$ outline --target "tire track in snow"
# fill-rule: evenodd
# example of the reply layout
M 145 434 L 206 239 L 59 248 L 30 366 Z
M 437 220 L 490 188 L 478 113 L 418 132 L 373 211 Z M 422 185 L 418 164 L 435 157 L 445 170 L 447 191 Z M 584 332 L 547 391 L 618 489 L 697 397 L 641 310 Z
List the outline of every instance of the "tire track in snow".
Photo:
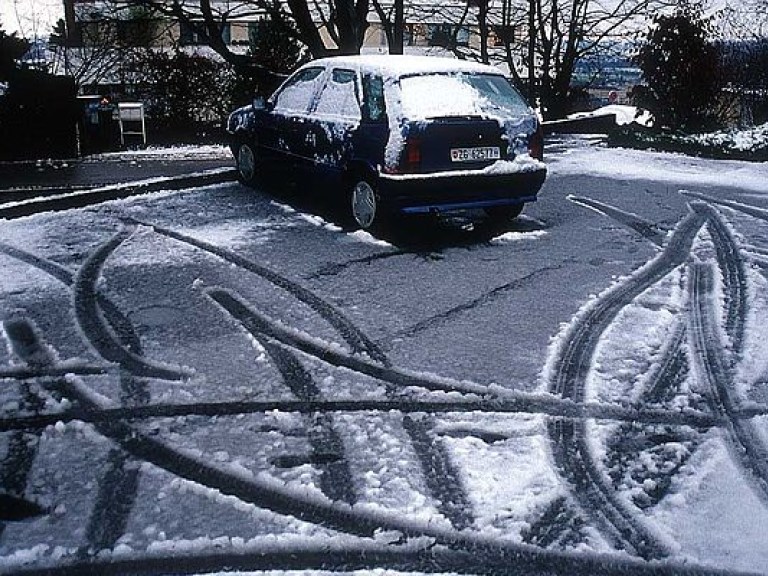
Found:
M 567 570 L 567 573 L 574 573 L 574 563 L 572 559 L 565 559 L 560 566 L 559 570 Z M 600 571 L 588 569 L 585 569 L 582 573 L 603 573 Z M 681 571 L 677 571 L 673 573 L 685 573 Z M 476 566 L 473 566 L 474 570 L 471 571 L 476 571 Z M 529 565 L 525 563 L 525 567 L 529 567 Z M 622 565 L 622 569 L 627 566 Z M 575 562 L 578 564 L 578 561 Z
M 0 539 L 5 529 L 7 521 L 43 513 L 42 509 L 34 503 L 24 499 L 31 470 L 39 448 L 41 432 L 31 434 L 24 430 L 13 431 L 8 440 L 8 445 L 4 456 L 0 463 L 0 501 L 3 511 L 0 517 Z M 26 364 L 44 369 L 55 364 L 56 360 L 49 350 L 38 345 L 28 323 L 22 320 L 6 320 L 3 325 L 3 331 L 15 355 Z M 31 389 L 27 382 L 22 382 L 19 409 L 37 412 L 43 409 L 44 403 Z
M 429 522 L 411 521 L 397 513 L 369 512 L 359 508 L 315 498 L 302 491 L 293 491 L 277 482 L 264 480 L 220 468 L 207 461 L 178 450 L 158 439 L 150 437 L 129 425 L 118 421 L 108 421 L 95 424 L 98 432 L 116 442 L 136 459 L 144 460 L 180 477 L 199 483 L 257 506 L 306 521 L 353 534 L 370 537 L 380 530 L 393 530 L 401 532 L 405 538 L 428 537 L 441 546 L 434 554 L 432 545 L 427 552 L 419 551 L 419 555 L 426 554 L 430 561 L 423 571 L 446 571 L 440 564 L 440 554 L 468 552 L 475 563 L 466 568 L 471 574 L 478 571 L 478 561 L 487 565 L 492 573 L 516 567 L 528 574 L 556 574 L 609 575 L 630 573 L 637 574 L 720 574 L 732 576 L 737 573 L 671 562 L 649 563 L 614 555 L 586 554 L 546 551 L 538 547 L 490 538 L 476 533 L 441 528 Z M 134 574 L 144 566 L 149 566 L 156 571 L 161 566 L 172 571 L 184 560 L 184 555 L 171 557 L 171 567 L 166 559 L 149 556 L 121 564 L 121 560 L 97 558 L 61 566 L 62 573 L 55 567 L 11 567 L 12 574 L 30 576 L 40 574 Z M 55 382 L 54 390 L 92 410 L 106 410 L 110 406 L 91 390 L 75 379 Z M 213 557 L 227 567 L 233 566 L 242 554 L 202 554 L 182 573 L 206 572 Z M 266 555 L 262 552 L 250 557 L 248 566 L 263 566 L 254 559 L 277 553 L 278 564 L 274 568 L 286 567 L 285 554 L 270 549 Z M 370 568 L 375 556 L 364 551 L 355 566 Z M 329 552 L 325 548 L 321 558 L 343 558 L 344 552 Z M 288 551 L 288 557 L 300 558 L 306 550 Z M 316 561 L 298 567 L 324 567 Z M 398 551 L 395 556 L 402 559 L 403 554 Z M 332 566 L 340 566 L 331 560 Z
M 687 340 L 686 323 L 680 323 L 662 354 L 661 358 L 648 380 L 648 384 L 635 405 L 642 406 L 660 403 L 671 399 L 682 383 L 689 369 L 688 359 L 683 345 Z M 604 203 L 588 198 L 571 195 L 568 199 L 604 215 L 633 230 L 657 246 L 663 247 L 665 236 L 659 232 L 655 225 L 633 214 Z M 620 477 L 627 471 L 626 467 L 633 463 L 633 458 L 626 458 L 626 453 L 636 453 L 637 445 L 627 452 L 624 446 L 627 442 L 634 442 L 647 435 L 645 430 L 639 429 L 636 423 L 626 422 L 620 426 L 608 444 L 609 458 L 613 463 L 615 472 Z M 673 470 L 662 477 L 655 478 L 655 488 L 652 496 L 646 495 L 650 502 L 659 502 L 671 486 L 672 477 L 688 460 L 700 443 L 699 439 L 688 436 L 680 439 L 692 444 L 690 451 L 679 458 Z M 714 216 L 705 206 L 693 204 L 692 208 L 708 216 Z M 676 438 L 683 433 L 676 429 L 671 435 Z M 717 252 L 722 256 L 723 249 Z
M 732 415 L 738 410 L 738 399 L 733 388 L 733 368 L 724 356 L 719 327 L 718 312 L 714 294 L 714 272 L 711 265 L 696 264 L 691 267 L 691 275 L 689 288 L 692 305 L 691 326 L 693 354 L 698 376 L 710 392 L 713 407 L 716 412 L 726 417 L 725 431 L 731 454 L 745 472 L 746 477 L 751 480 L 750 484 L 762 500 L 768 503 L 768 448 L 761 442 L 759 432 L 754 428 L 752 421 L 736 418 Z
M 730 341 L 730 346 L 724 346 L 720 337 L 713 293 L 714 270 L 703 266 L 695 266 L 690 283 L 691 299 L 693 303 L 691 323 L 696 331 L 694 335 L 694 353 L 698 376 L 703 379 L 716 413 L 726 418 L 725 428 L 733 456 L 752 481 L 752 485 L 763 500 L 768 503 L 768 447 L 750 419 L 737 418 L 740 402 L 734 384 L 736 366 L 741 359 L 748 304 L 746 272 L 738 245 L 719 213 L 709 205 L 699 206 L 698 210 L 708 212 L 708 225 L 715 248 L 717 263 L 722 274 L 726 309 L 724 330 Z M 719 204 L 736 209 L 757 218 L 768 220 L 768 212 L 736 203 L 721 200 Z
M 623 483 L 624 477 L 637 462 L 638 452 L 643 449 L 658 449 L 662 443 L 675 442 L 683 445 L 687 442 L 690 446 L 684 454 L 676 453 L 678 459 L 672 468 L 653 475 L 653 470 L 647 469 L 645 475 L 638 477 L 637 469 L 632 478 L 638 485 L 645 486 L 645 479 L 653 480 L 653 489 L 650 494 L 643 490 L 642 498 L 637 493 L 633 497 L 634 504 L 641 508 L 647 508 L 656 504 L 662 500 L 672 486 L 672 480 L 676 473 L 685 465 L 701 443 L 701 438 L 694 433 L 667 426 L 663 426 L 663 432 L 658 431 L 650 432 L 646 423 L 629 421 L 621 424 L 607 443 L 609 474 L 613 478 L 614 487 Z M 640 396 L 634 404 L 639 407 L 671 401 L 684 382 L 689 370 L 688 358 L 684 346 L 687 341 L 686 322 L 679 321 L 675 327 Z M 693 427 L 697 429 L 707 429 L 707 427 Z
M 558 544 L 562 546 L 567 543 L 574 545 L 578 544 L 573 537 L 579 538 L 581 529 L 585 526 L 585 522 L 576 511 L 576 506 L 567 498 L 560 496 L 553 500 L 530 526 L 521 533 L 523 542 L 545 548 Z
M 112 449 L 108 455 L 106 469 L 100 477 L 96 500 L 86 527 L 86 538 L 88 543 L 79 550 L 82 555 L 112 548 L 117 541 L 124 533 L 128 518 L 135 502 L 138 486 L 138 466 L 132 466 L 129 458 L 122 450 Z M 29 364 L 40 366 L 52 366 L 57 361 L 31 324 L 26 320 L 6 322 L 5 329 L 18 356 Z M 139 384 L 131 383 L 131 375 L 124 375 L 121 379 L 123 399 L 131 401 L 148 400 L 146 390 Z M 24 459 L 14 458 L 17 479 L 25 478 L 31 469 L 33 454 Z M 38 409 L 42 409 L 42 402 L 39 398 L 35 401 Z M 5 478 L 0 486 L 6 487 Z
M 87 546 L 80 550 L 111 548 L 123 533 L 138 490 L 138 470 L 121 450 L 111 450 L 108 456 L 108 466 L 100 478 L 96 501 L 86 529 Z M 141 356 L 143 352 L 140 340 L 133 325 L 114 303 L 102 294 L 96 294 L 95 303 L 121 343 L 129 353 Z M 75 276 L 63 266 L 5 244 L 0 244 L 0 251 L 45 272 L 69 287 L 75 286 Z M 127 371 L 121 369 L 119 375 L 122 403 L 126 406 L 146 405 L 149 401 L 149 393 L 145 383 Z M 77 371 L 68 366 L 61 370 L 60 377 Z M 30 337 L 37 342 L 41 341 L 30 327 Z M 51 365 L 48 371 L 53 372 L 58 367 Z
M 151 227 L 156 233 L 197 248 L 259 276 L 274 285 L 284 290 L 312 309 L 333 326 L 336 330 L 353 348 L 355 352 L 368 354 L 374 360 L 384 364 L 388 363 L 387 359 L 374 343 L 361 332 L 344 316 L 332 306 L 302 286 L 286 278 L 267 268 L 253 262 L 239 255 L 214 245 L 163 227 L 146 223 L 130 218 L 125 218 L 122 220 L 139 225 Z
M 85 531 L 87 543 L 80 547 L 79 555 L 88 556 L 96 554 L 102 550 L 111 550 L 124 534 L 137 497 L 140 477 L 139 464 L 121 449 L 113 448 L 108 452 L 104 469 L 100 474 L 96 496 Z
M 352 348 L 354 352 L 367 354 L 373 361 L 387 367 L 391 365 L 384 352 L 333 306 L 323 300 L 307 289 L 270 270 L 225 249 L 166 228 L 145 224 L 133 219 L 126 220 L 135 224 L 151 226 L 157 233 L 207 252 L 261 277 L 279 288 L 284 290 L 311 308 L 330 324 Z M 433 480 L 426 483 L 439 491 L 435 495 L 439 510 L 447 517 L 461 525 L 465 524 L 469 513 L 468 500 L 457 476 L 444 475 L 450 470 L 445 464 L 438 473 L 432 468 L 436 463 L 449 462 L 449 457 L 442 443 L 438 439 L 429 444 L 420 434 L 415 436 L 417 429 L 405 430 L 411 440 L 422 468 Z M 465 511 L 460 514 L 455 511 L 461 509 Z M 387 394 L 391 395 L 391 390 L 387 387 Z
M 735 210 L 761 220 L 768 221 L 768 210 L 742 203 L 714 197 L 701 193 L 681 189 L 680 193 L 685 196 L 695 198 L 706 203 L 724 206 Z
M 360 571 L 367 573 L 373 568 L 389 572 L 422 574 L 439 573 L 479 575 L 523 574 L 527 576 L 675 576 L 751 576 L 747 573 L 687 564 L 661 563 L 650 564 L 604 556 L 552 555 L 548 557 L 533 557 L 529 554 L 511 554 L 506 551 L 474 550 L 454 550 L 443 548 L 417 549 L 395 546 L 382 547 L 371 544 L 350 545 L 340 548 L 331 545 L 322 550 L 315 546 L 292 549 L 239 550 L 189 553 L 185 552 L 166 555 L 156 553 L 123 555 L 116 557 L 99 557 L 80 561 L 62 560 L 57 564 L 38 567 L 20 566 L 11 573 L 15 576 L 155 576 L 159 574 L 190 575 L 238 571 L 250 572 L 277 571 L 327 572 L 350 573 Z M 6 573 L 0 567 L 0 574 Z
M 745 322 L 747 313 L 746 274 L 743 261 L 736 243 L 730 232 L 717 211 L 710 206 L 703 204 L 697 204 L 694 209 L 707 215 L 708 221 L 707 227 L 710 232 L 715 249 L 717 261 L 723 276 L 726 308 L 725 329 L 726 333 L 731 340 L 733 351 L 732 365 L 736 365 L 742 353 Z
M 537 401 L 535 397 L 530 401 L 453 399 L 449 401 L 408 399 L 378 400 L 329 400 L 306 402 L 296 400 L 213 402 L 182 404 L 170 404 L 156 403 L 135 407 L 117 407 L 95 412 L 76 408 L 60 412 L 0 419 L 0 432 L 13 430 L 43 428 L 59 421 L 66 422 L 77 420 L 92 423 L 107 420 L 141 420 L 185 416 L 229 416 L 276 411 L 309 414 L 320 411 L 353 413 L 398 411 L 404 413 L 424 413 L 435 414 L 477 412 L 515 414 L 540 414 L 567 419 L 582 419 L 586 418 L 622 422 L 635 422 L 650 425 L 668 425 L 707 428 L 723 425 L 723 417 L 694 410 L 676 411 L 589 404 L 578 405 L 569 401 L 553 401 L 547 397 Z M 768 407 L 749 407 L 733 413 L 734 418 L 746 419 L 768 414 Z M 60 376 L 71 372 L 67 369 L 62 369 Z
M 441 390 L 481 395 L 493 394 L 488 387 L 474 383 L 453 381 L 409 372 L 371 361 L 363 357 L 353 356 L 333 347 L 273 321 L 248 305 L 231 292 L 221 289 L 210 289 L 205 292 L 215 302 L 236 319 L 250 332 L 255 335 L 262 335 L 282 344 L 305 353 L 333 366 L 346 368 L 399 387 L 415 386 L 432 390 Z
M 123 343 L 130 351 L 136 354 L 141 354 L 141 344 L 138 335 L 128 319 L 111 300 L 101 294 L 97 294 L 97 302 L 107 321 Z M 55 262 L 41 258 L 35 255 L 6 244 L 0 242 L 0 252 L 34 267 L 46 273 L 70 288 L 74 282 L 74 275 L 71 271 Z
M 583 402 L 586 381 L 599 338 L 622 309 L 628 305 L 647 288 L 653 285 L 686 261 L 696 235 L 705 222 L 705 216 L 696 211 L 685 217 L 678 226 L 661 254 L 648 263 L 626 281 L 617 285 L 600 298 L 572 324 L 560 346 L 550 378 L 550 391 L 577 402 Z M 547 427 L 551 441 L 552 452 L 556 465 L 565 479 L 574 487 L 573 494 L 585 514 L 589 515 L 604 535 L 616 545 L 647 559 L 664 557 L 670 552 L 638 518 L 636 511 L 616 496 L 605 475 L 593 458 L 588 440 L 587 421 L 550 420 Z
M 266 339 L 305 353 L 334 366 L 347 368 L 382 381 L 387 385 L 387 394 L 390 399 L 397 388 L 421 382 L 421 386 L 425 386 L 425 381 L 417 376 L 410 376 L 394 368 L 375 364 L 365 359 L 354 357 L 330 348 L 324 348 L 317 343 L 286 330 L 251 308 L 233 293 L 222 289 L 207 289 L 207 295 L 257 339 Z M 457 527 L 465 527 L 471 524 L 470 504 L 447 451 L 441 441 L 431 434 L 431 420 L 423 421 L 417 425 L 414 420 L 407 417 L 402 422 L 419 461 L 427 486 L 435 500 L 437 509 Z M 440 386 L 436 381 L 426 384 L 446 389 L 444 385 Z M 469 385 L 456 383 L 461 388 Z
M 573 195 L 568 195 L 567 199 L 576 204 L 581 205 L 611 218 L 626 227 L 636 232 L 641 236 L 658 247 L 663 247 L 665 239 L 665 234 L 661 233 L 654 224 L 645 220 L 634 214 L 604 203 L 585 197 Z
M 436 506 L 440 513 L 449 520 L 454 528 L 461 530 L 471 527 L 474 522 L 472 506 L 460 481 L 459 473 L 452 461 L 449 453 L 442 440 L 434 435 L 434 421 L 431 415 L 422 414 L 420 415 L 404 415 L 402 424 L 409 437 L 420 463 L 427 487 L 436 502 Z
M 136 225 L 151 226 L 156 233 L 200 249 L 259 276 L 276 286 L 284 290 L 311 308 L 330 324 L 352 348 L 354 352 L 366 354 L 374 361 L 387 368 L 391 365 L 384 352 L 333 306 L 323 300 L 307 289 L 269 269 L 222 248 L 166 228 L 143 223 L 133 219 L 124 219 Z M 433 469 L 434 464 L 449 462 L 449 457 L 441 441 L 426 442 L 424 437 L 418 434 L 416 427 L 406 431 L 410 438 L 420 462 L 422 469 L 433 481 L 427 481 L 428 486 L 437 490 L 439 494 L 434 494 L 440 511 L 449 519 L 461 525 L 466 524 L 469 512 L 468 500 L 457 476 L 445 475 L 449 470 L 447 463 L 441 466 L 439 473 Z M 389 387 L 386 392 L 391 395 Z M 463 513 L 455 512 L 464 509 Z
M 320 486 L 323 493 L 332 500 L 339 500 L 353 505 L 357 499 L 353 484 L 349 465 L 345 457 L 342 441 L 334 427 L 333 417 L 330 413 L 314 412 L 308 415 L 308 423 L 309 429 L 308 438 L 312 451 L 311 461 L 321 469 Z M 260 342 L 277 368 L 286 384 L 300 401 L 310 403 L 321 401 L 322 396 L 310 373 L 306 371 L 293 353 L 269 341 Z M 296 463 L 301 464 L 306 463 L 302 461 Z
M 134 233 L 136 226 L 126 226 L 108 241 L 97 248 L 81 266 L 73 281 L 75 315 L 84 335 L 101 357 L 108 361 L 115 362 L 128 371 L 138 377 L 146 377 L 170 380 L 179 380 L 187 378 L 192 375 L 188 370 L 176 369 L 151 362 L 136 354 L 123 345 L 108 323 L 104 320 L 100 311 L 96 285 L 105 262 L 118 247 Z

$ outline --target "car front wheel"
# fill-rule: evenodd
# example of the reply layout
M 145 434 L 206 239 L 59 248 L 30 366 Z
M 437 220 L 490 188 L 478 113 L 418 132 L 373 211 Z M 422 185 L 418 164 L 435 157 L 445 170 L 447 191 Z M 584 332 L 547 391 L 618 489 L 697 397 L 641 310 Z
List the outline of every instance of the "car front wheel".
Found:
M 236 159 L 238 175 L 241 182 L 252 187 L 256 183 L 257 169 L 256 155 L 253 144 L 248 143 L 243 143 L 238 147 Z
M 381 219 L 380 208 L 374 188 L 367 180 L 357 180 L 352 188 L 351 199 L 351 211 L 353 219 L 358 226 L 363 229 L 369 229 Z

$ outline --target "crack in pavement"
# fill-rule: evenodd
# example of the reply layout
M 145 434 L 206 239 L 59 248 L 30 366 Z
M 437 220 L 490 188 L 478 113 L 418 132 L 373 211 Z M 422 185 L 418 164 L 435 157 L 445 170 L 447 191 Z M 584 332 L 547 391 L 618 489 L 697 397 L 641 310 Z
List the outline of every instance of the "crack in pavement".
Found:
M 454 318 L 492 302 L 510 291 L 521 287 L 545 273 L 561 269 L 563 264 L 539 268 L 524 276 L 511 281 L 482 294 L 474 299 L 456 306 L 419 322 L 412 326 L 398 331 L 386 338 L 389 342 L 396 338 L 411 338 L 423 332 L 447 323 Z

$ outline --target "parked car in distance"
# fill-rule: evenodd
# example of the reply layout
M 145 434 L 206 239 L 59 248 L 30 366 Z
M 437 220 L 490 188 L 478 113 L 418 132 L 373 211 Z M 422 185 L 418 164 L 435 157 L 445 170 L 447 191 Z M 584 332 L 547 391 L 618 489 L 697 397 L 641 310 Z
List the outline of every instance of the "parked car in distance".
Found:
M 227 129 L 239 176 L 244 184 L 294 182 L 309 193 L 342 196 L 344 208 L 360 228 L 369 228 L 385 216 L 399 213 L 412 214 L 482 208 L 494 220 L 509 220 L 519 215 L 525 203 L 534 202 L 547 174 L 543 158 L 543 137 L 538 118 L 507 77 L 494 67 L 448 58 L 405 56 L 352 56 L 321 59 L 303 65 L 266 100 L 256 99 L 253 104 L 234 111 L 228 119 Z

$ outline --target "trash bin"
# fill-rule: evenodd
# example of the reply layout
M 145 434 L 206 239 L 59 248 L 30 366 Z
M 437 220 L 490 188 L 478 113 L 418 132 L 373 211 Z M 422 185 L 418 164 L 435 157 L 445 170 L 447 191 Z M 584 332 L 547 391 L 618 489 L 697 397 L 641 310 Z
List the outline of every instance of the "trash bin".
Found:
M 80 148 L 81 154 L 85 155 L 110 151 L 118 150 L 120 145 L 120 137 L 117 113 L 117 105 L 107 96 L 96 96 L 91 95 L 77 97 L 83 107 L 83 111 L 81 123 L 81 135 Z

